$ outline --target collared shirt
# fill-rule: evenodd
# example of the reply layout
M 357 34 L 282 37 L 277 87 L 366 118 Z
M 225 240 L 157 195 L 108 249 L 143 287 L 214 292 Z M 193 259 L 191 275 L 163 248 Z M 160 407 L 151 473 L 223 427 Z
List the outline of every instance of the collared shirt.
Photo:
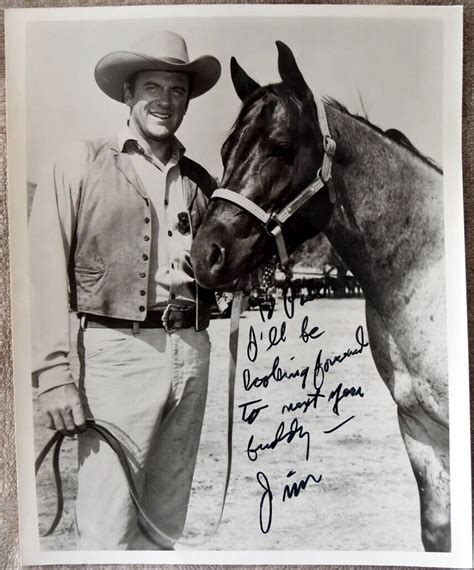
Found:
M 185 150 L 183 145 L 174 136 L 172 140 L 171 155 L 166 165 L 153 155 L 147 142 L 126 125 L 118 134 L 119 149 L 128 151 L 137 173 L 151 201 L 151 226 L 152 224 L 150 266 L 148 284 L 148 311 L 169 303 L 188 304 L 195 302 L 195 282 L 190 261 L 190 251 L 192 243 L 191 227 L 184 194 L 179 161 Z
M 32 322 L 32 349 L 33 369 L 38 376 L 39 393 L 61 385 L 74 382 L 69 356 L 71 350 L 68 282 L 68 263 L 74 231 L 80 209 L 81 188 L 89 159 L 88 146 L 82 141 L 67 146 L 55 162 L 45 169 L 35 193 L 29 227 L 31 254 L 30 259 Z M 132 161 L 154 208 L 156 219 L 151 221 L 155 243 L 152 250 L 154 258 L 149 283 L 149 309 L 169 301 L 187 304 L 195 299 L 194 279 L 189 261 L 190 257 L 191 237 L 187 224 L 179 223 L 177 213 L 187 212 L 178 161 L 184 149 L 176 139 L 173 143 L 172 157 L 165 166 L 152 157 L 151 153 L 133 153 Z M 133 136 L 127 131 L 120 135 L 122 145 Z M 139 145 L 144 149 L 144 140 Z M 166 214 L 161 222 L 162 212 Z

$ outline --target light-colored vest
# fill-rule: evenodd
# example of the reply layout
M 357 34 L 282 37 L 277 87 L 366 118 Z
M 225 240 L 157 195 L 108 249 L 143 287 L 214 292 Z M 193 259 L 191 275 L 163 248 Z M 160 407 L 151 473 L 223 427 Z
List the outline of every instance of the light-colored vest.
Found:
M 71 307 L 79 312 L 138 321 L 142 321 L 146 318 L 147 297 L 139 292 L 147 289 L 152 227 L 151 205 L 150 200 L 136 172 L 129 155 L 118 150 L 116 139 L 103 140 L 88 141 L 90 160 L 83 178 L 70 266 Z M 179 163 L 193 236 L 201 222 L 207 207 L 208 198 L 216 186 L 215 181 L 200 165 L 183 156 Z M 196 286 L 196 328 L 200 330 L 208 327 L 213 293 Z

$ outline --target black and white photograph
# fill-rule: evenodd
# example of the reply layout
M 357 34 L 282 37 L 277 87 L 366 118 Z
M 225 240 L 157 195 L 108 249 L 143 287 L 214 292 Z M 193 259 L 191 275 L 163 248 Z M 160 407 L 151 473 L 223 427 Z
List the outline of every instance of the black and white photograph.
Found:
M 462 9 L 458 7 L 332 6 L 161 6 L 155 7 L 9 10 L 6 17 L 8 144 L 12 263 L 13 346 L 22 564 L 121 563 L 228 563 L 367 564 L 470 567 L 472 559 L 468 353 L 461 161 Z

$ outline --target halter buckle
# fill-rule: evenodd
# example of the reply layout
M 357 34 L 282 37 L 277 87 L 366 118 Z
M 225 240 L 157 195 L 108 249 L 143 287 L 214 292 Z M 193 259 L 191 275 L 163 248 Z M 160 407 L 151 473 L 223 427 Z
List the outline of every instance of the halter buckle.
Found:
M 322 182 L 325 186 L 327 185 L 331 178 L 330 171 L 329 167 L 324 169 L 322 167 L 318 169 L 317 176 Z
M 276 232 L 281 231 L 281 224 L 274 214 L 272 214 L 263 226 L 265 230 L 270 236 L 275 237 L 275 233 L 274 233 L 276 228 L 280 228 Z
M 331 158 L 334 157 L 336 149 L 336 143 L 334 139 L 328 134 L 324 136 L 323 141 L 323 145 L 325 153 L 331 157 Z

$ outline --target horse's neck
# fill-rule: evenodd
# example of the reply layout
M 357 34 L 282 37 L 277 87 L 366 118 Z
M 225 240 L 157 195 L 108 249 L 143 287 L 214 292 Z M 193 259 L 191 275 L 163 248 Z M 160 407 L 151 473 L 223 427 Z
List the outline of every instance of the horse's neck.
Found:
M 441 258 L 443 247 L 442 194 L 441 176 L 421 159 L 369 126 L 330 106 L 327 110 L 331 132 L 338 146 L 332 174 L 336 197 L 334 213 L 325 233 L 337 251 L 361 283 L 369 296 L 382 287 L 404 287 L 403 279 L 408 270 L 423 270 L 422 265 L 433 264 Z

